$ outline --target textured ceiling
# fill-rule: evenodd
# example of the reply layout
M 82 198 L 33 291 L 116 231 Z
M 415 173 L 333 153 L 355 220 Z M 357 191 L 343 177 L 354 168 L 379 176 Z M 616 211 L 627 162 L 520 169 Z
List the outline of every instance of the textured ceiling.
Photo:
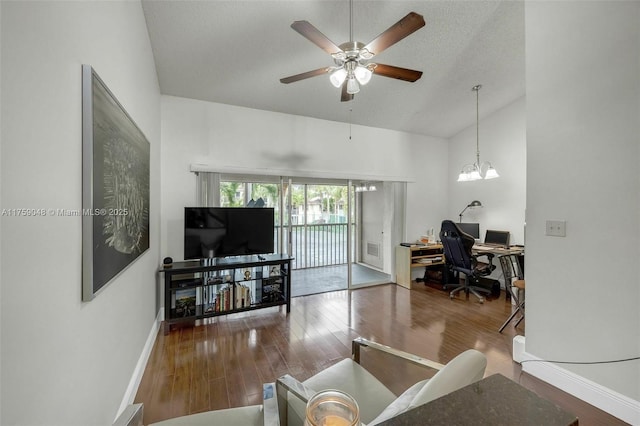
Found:
M 375 75 L 350 102 L 340 102 L 340 90 L 333 87 L 325 75 L 285 85 L 279 82 L 280 78 L 334 64 L 329 55 L 289 27 L 294 20 L 307 20 L 338 45 L 349 40 L 349 2 L 321 0 L 255 1 L 180 1 L 142 0 L 162 94 L 177 96 L 246 107 L 441 137 L 451 137 L 475 122 L 475 93 L 470 89 L 477 84 L 483 85 L 480 95 L 480 117 L 485 116 L 521 97 L 525 94 L 524 3 L 516 1 L 354 1 L 353 32 L 355 41 L 367 43 L 411 11 L 422 14 L 427 25 L 375 57 L 372 61 L 423 71 L 422 79 L 411 83 Z

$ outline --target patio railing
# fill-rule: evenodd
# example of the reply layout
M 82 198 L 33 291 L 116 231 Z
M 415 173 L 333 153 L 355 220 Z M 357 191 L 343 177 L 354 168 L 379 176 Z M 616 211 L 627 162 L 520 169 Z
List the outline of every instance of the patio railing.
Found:
M 293 269 L 301 269 L 315 267 L 345 264 L 347 263 L 347 223 L 330 224 L 292 225 L 292 249 L 290 254 L 295 258 L 292 265 Z M 285 227 L 285 235 L 287 231 L 287 227 Z

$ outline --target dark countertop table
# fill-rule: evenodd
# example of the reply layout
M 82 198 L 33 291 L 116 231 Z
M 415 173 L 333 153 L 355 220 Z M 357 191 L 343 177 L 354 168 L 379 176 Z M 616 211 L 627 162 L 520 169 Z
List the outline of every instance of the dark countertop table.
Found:
M 460 426 L 465 425 L 516 426 L 520 425 L 535 426 L 543 425 L 548 426 L 578 426 L 578 418 L 539 396 L 524 387 L 500 374 L 496 374 L 399 415 L 380 424 L 386 426 L 444 425 L 449 426 L 455 425 Z

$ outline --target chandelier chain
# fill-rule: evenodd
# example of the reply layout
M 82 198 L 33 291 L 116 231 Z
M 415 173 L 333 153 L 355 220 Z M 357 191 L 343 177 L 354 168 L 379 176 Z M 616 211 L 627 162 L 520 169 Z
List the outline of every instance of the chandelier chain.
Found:
M 481 85 L 477 85 L 472 88 L 476 93 L 476 158 L 478 167 L 480 166 L 480 162 L 479 139 L 479 91 L 482 86 Z

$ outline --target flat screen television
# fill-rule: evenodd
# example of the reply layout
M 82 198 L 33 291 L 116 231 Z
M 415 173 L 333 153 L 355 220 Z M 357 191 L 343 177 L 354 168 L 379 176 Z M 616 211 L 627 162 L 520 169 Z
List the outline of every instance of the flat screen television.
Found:
M 199 259 L 243 255 L 274 253 L 274 208 L 212 207 L 185 207 L 184 234 L 184 259 Z

